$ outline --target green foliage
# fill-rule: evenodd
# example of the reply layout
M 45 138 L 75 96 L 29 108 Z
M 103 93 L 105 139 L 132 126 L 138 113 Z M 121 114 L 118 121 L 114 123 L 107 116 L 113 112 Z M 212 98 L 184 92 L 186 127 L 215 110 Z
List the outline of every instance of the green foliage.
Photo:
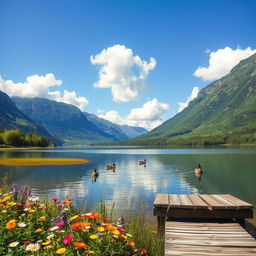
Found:
M 222 143 L 242 144 L 255 143 L 256 121 L 256 53 L 247 59 L 242 61 L 226 76 L 210 84 L 200 91 L 198 97 L 191 102 L 188 107 L 178 114 L 150 132 L 135 139 L 123 144 L 169 145 L 176 144 L 184 144 L 188 145 L 201 144 L 207 145 L 212 144 L 224 144 Z
M 51 145 L 52 144 L 50 140 L 44 137 L 30 132 L 26 134 L 23 133 L 19 130 L 16 129 L 12 130 L 1 130 L 0 133 L 0 143 L 3 144 L 11 146 L 37 146 L 46 147 Z

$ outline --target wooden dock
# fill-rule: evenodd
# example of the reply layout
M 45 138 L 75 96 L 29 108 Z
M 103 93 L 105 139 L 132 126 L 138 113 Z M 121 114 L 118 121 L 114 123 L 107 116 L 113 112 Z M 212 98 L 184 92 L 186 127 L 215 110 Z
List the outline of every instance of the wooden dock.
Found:
M 158 216 L 158 227 L 159 231 L 165 231 L 165 255 L 217 255 L 228 256 L 256 255 L 256 241 L 243 229 L 244 223 L 244 218 L 253 218 L 253 205 L 233 196 L 228 194 L 212 195 L 195 195 L 157 194 L 154 204 L 154 216 Z
M 237 223 L 231 223 L 185 222 L 167 221 L 165 228 L 165 256 L 180 255 L 205 255 L 210 256 L 214 255 L 231 256 L 239 256 L 256 255 L 256 241 Z

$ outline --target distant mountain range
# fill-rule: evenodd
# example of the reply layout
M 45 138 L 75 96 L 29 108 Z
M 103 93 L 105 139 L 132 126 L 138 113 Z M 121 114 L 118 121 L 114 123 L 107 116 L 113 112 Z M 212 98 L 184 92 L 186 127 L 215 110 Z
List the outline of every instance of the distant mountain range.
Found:
M 61 139 L 57 138 L 52 135 L 43 127 L 34 122 L 33 120 L 29 118 L 22 112 L 18 109 L 14 103 L 9 97 L 8 95 L 1 91 L 0 92 L 0 128 L 9 129 L 18 129 L 25 133 L 32 132 L 41 135 L 50 139 L 57 144 L 62 144 L 63 142 Z
M 172 118 L 168 120 L 158 127 L 147 133 L 127 142 L 129 144 L 210 144 L 233 143 L 256 143 L 256 53 L 250 57 L 240 62 L 237 66 L 233 68 L 229 74 L 218 80 L 210 84 L 200 91 L 198 97 L 189 103 L 189 106 Z
M 132 138 L 145 132 L 147 130 L 136 127 L 126 127 L 127 131 L 123 130 L 120 126 L 103 119 L 99 118 L 95 115 L 81 112 L 76 106 L 43 98 L 29 98 L 13 97 L 11 98 L 19 110 L 23 112 L 29 119 L 42 126 L 52 135 L 62 140 L 67 144 L 85 144 L 101 142 L 110 142 L 123 140 Z

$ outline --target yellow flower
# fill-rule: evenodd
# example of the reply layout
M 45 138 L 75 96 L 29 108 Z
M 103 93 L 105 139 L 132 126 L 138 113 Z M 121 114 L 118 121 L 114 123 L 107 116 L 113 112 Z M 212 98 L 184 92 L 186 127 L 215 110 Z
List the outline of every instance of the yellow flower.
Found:
M 157 234 L 157 231 L 155 230 L 150 231 L 155 234 Z
M 43 231 L 42 230 L 41 228 L 38 229 L 37 230 L 36 228 L 35 233 L 39 233 Z
M 3 202 L 5 202 L 11 199 L 11 196 L 5 196 L 4 198 L 0 199 L 1 204 Z
M 89 238 L 93 240 L 99 238 L 99 236 L 97 235 L 90 235 Z
M 126 235 L 122 235 L 122 238 L 127 239 L 128 237 Z
M 27 212 L 32 213 L 36 212 L 36 210 L 35 209 L 31 209 Z
M 132 235 L 128 233 L 125 234 L 129 237 L 132 237 Z
M 66 248 L 61 248 L 57 250 L 56 253 L 58 254 L 62 254 L 66 252 Z
M 41 221 L 45 221 L 46 219 L 46 217 L 44 216 L 41 217 L 37 220 Z
M 90 250 L 89 250 L 85 250 L 84 253 L 89 254 L 91 254 L 95 252 Z
M 120 231 L 116 230 L 112 232 L 114 235 L 120 235 Z
M 11 229 L 15 227 L 16 225 L 16 221 L 17 220 L 13 219 L 11 220 L 6 223 L 6 227 L 7 229 Z
M 80 216 L 77 215 L 74 216 L 69 219 L 74 220 L 76 219 Z
M 105 231 L 105 228 L 103 227 L 99 227 L 98 226 L 97 231 L 101 232 Z
M 135 247 L 135 242 L 131 240 L 126 241 L 128 242 L 128 243 L 131 247 Z
M 54 248 L 53 247 L 52 245 L 48 245 L 43 248 L 47 250 Z
M 50 241 L 45 241 L 47 242 L 42 242 L 42 245 L 48 245 L 52 242 Z

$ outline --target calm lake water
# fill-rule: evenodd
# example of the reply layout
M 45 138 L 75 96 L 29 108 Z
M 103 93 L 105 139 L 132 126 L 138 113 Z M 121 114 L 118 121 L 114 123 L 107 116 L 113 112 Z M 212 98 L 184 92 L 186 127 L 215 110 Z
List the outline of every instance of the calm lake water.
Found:
M 148 206 L 149 211 L 152 211 L 153 204 L 156 193 L 176 193 L 180 194 L 195 193 L 229 193 L 256 205 L 256 148 L 240 148 L 176 149 L 158 149 L 123 147 L 93 147 L 89 148 L 60 148 L 44 150 L 32 150 L 0 151 L 0 158 L 27 157 L 66 158 L 81 158 L 91 161 L 86 164 L 62 166 L 0 166 L 0 177 L 7 172 L 9 183 L 27 184 L 31 186 L 34 196 L 38 195 L 50 198 L 56 196 L 62 199 L 68 194 L 76 198 L 76 202 L 79 206 L 83 207 L 87 201 L 91 206 L 104 199 L 109 207 L 115 202 L 115 209 L 122 212 L 129 211 L 136 211 L 142 205 Z M 200 162 L 204 173 L 200 182 L 194 175 L 194 169 Z M 99 176 L 95 183 L 91 178 L 91 172 L 94 167 L 98 170 Z M 114 162 L 117 166 L 115 172 L 111 170 L 106 170 L 105 166 Z M 138 161 L 147 159 L 147 166 L 139 166 Z

